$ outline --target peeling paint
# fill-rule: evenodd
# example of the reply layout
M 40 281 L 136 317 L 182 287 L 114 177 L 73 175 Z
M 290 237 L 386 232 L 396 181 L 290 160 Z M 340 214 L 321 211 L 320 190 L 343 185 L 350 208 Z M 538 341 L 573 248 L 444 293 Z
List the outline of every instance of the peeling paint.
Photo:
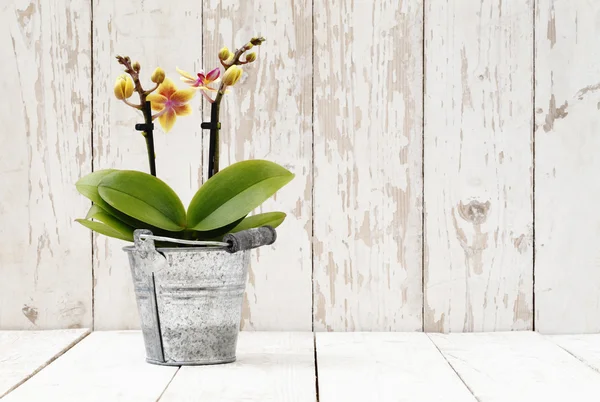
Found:
M 39 315 L 37 308 L 31 306 L 25 305 L 24 306 L 21 310 L 24 316 L 34 325 L 36 325 L 36 322 L 38 318 L 38 313 Z
M 559 119 L 564 119 L 569 114 L 566 111 L 569 102 L 565 101 L 564 104 L 557 108 L 556 103 L 555 95 L 553 93 L 549 102 L 549 110 L 547 116 L 546 114 L 545 123 L 543 126 L 544 131 L 547 132 L 551 131 L 554 127 L 555 121 Z

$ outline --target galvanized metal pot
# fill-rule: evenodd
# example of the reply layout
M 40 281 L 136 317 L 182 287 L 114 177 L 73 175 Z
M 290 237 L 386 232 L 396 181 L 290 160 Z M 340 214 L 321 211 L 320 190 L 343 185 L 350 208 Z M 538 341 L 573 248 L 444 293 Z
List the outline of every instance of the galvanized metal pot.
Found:
M 232 253 L 224 248 L 231 243 L 203 242 L 210 247 L 176 248 L 155 248 L 154 239 L 165 240 L 146 230 L 136 230 L 134 236 L 134 246 L 123 248 L 128 254 L 133 278 L 148 362 L 163 365 L 197 365 L 233 362 L 236 357 L 236 347 L 241 316 L 242 303 L 249 263 L 250 251 L 246 249 Z M 274 243 L 274 237 L 270 243 L 261 239 L 262 244 Z

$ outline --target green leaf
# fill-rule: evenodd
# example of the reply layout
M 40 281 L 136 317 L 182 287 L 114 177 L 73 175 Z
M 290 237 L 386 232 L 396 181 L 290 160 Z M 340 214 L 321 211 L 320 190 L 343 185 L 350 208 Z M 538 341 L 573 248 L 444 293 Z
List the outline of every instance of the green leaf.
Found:
M 239 231 L 265 226 L 270 226 L 274 228 L 278 227 L 282 223 L 286 217 L 286 214 L 282 212 L 269 212 L 267 213 L 262 213 L 247 217 L 231 230 L 230 233 L 234 233 Z
M 101 198 L 113 208 L 137 220 L 161 229 L 175 232 L 184 230 L 186 225 L 186 215 L 184 207 L 181 201 L 174 191 L 165 183 L 152 175 L 137 171 L 123 170 L 106 175 L 101 181 L 98 187 L 98 192 Z
M 128 241 L 133 241 L 133 229 L 105 211 L 96 205 L 93 205 L 90 209 L 85 219 L 76 219 L 77 222 L 90 229 L 104 235 Z M 89 220 L 93 218 L 95 221 Z
M 129 241 L 133 241 L 133 233 L 134 229 L 121 221 L 94 203 L 88 212 L 85 219 L 78 219 L 77 222 L 93 230 L 105 235 L 118 238 Z M 91 219 L 93 219 L 97 222 L 92 222 Z
M 128 236 L 118 231 L 103 223 L 84 219 L 76 219 L 76 221 L 89 229 L 94 231 L 103 235 L 128 241 L 133 241 L 133 236 Z
M 194 234 L 193 237 L 198 240 L 202 240 L 221 241 L 224 235 L 231 232 L 231 230 L 241 223 L 245 217 L 243 217 L 223 227 L 216 229 L 208 231 L 193 231 Z
M 188 227 L 200 231 L 207 231 L 225 226 L 241 218 L 257 207 L 270 197 L 278 190 L 293 179 L 294 175 L 286 169 L 275 163 L 263 160 L 248 160 L 231 165 L 210 178 L 196 193 L 188 208 Z
M 104 170 L 99 170 L 85 176 L 77 181 L 75 185 L 80 194 L 84 195 L 87 198 L 104 209 L 107 204 L 100 196 L 98 192 L 98 186 L 101 180 L 106 176 L 113 173 L 118 171 L 114 169 L 106 169 Z
M 93 204 L 91 208 L 89 210 L 85 218 L 86 219 L 93 219 L 95 215 L 99 214 L 100 213 L 106 213 L 108 212 L 96 204 Z

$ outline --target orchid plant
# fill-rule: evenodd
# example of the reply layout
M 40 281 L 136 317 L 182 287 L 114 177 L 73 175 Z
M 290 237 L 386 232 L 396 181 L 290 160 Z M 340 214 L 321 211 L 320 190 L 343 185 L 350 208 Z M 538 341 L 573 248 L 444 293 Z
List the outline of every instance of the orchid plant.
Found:
M 223 70 L 218 67 L 206 73 L 202 70 L 195 75 L 176 68 L 186 88 L 180 89 L 166 75 L 162 68 L 156 68 L 149 78 L 153 84 L 150 89 L 144 89 L 140 77 L 141 65 L 127 57 L 117 56 L 117 60 L 125 69 L 125 74 L 119 75 L 114 86 L 114 96 L 129 106 L 142 112 L 144 123 L 135 125 L 146 139 L 150 174 L 138 171 L 109 169 L 96 171 L 80 179 L 76 184 L 78 191 L 93 202 L 86 218 L 76 220 L 86 227 L 101 234 L 133 242 L 133 230 L 138 229 L 150 229 L 154 234 L 190 240 L 218 240 L 226 234 L 266 225 L 276 227 L 282 223 L 286 216 L 283 212 L 271 212 L 248 216 L 250 212 L 256 208 L 292 179 L 294 175 L 282 166 L 263 160 L 252 160 L 239 162 L 219 171 L 219 161 L 220 105 L 224 95 L 238 82 L 243 73 L 241 65 L 254 62 L 257 57 L 250 49 L 263 43 L 265 38 L 255 37 L 233 53 L 225 47 L 220 50 L 219 57 Z M 210 130 L 210 142 L 208 172 L 208 179 L 199 189 L 186 210 L 177 194 L 164 182 L 156 177 L 154 142 L 154 119 L 158 121 L 165 133 L 171 130 L 179 117 L 191 115 L 192 109 L 190 103 L 198 90 L 211 105 L 211 121 L 202 124 L 201 128 Z M 134 92 L 138 94 L 139 104 L 130 100 Z

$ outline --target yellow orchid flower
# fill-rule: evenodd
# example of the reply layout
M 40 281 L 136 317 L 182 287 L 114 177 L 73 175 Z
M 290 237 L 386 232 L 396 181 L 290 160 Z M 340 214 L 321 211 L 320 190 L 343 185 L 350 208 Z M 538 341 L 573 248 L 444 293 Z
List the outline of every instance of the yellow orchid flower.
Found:
M 191 86 L 200 90 L 205 98 L 211 103 L 215 102 L 208 94 L 208 92 L 216 92 L 219 90 L 208 85 L 216 84 L 221 80 L 219 79 L 220 73 L 220 68 L 215 68 L 205 75 L 203 69 L 198 73 L 196 77 L 189 73 L 176 67 L 177 72 L 181 75 L 181 80 L 187 84 Z
M 117 77 L 114 88 L 114 94 L 116 98 L 120 100 L 124 100 L 132 96 L 134 89 L 134 84 L 131 78 L 126 74 L 122 74 Z
M 240 67 L 234 65 L 230 67 L 229 67 L 224 74 L 223 79 L 223 83 L 228 86 L 231 86 L 235 84 L 241 78 L 243 71 Z
M 190 89 L 178 90 L 174 84 L 170 79 L 166 78 L 159 86 L 156 91 L 147 96 L 147 101 L 151 102 L 152 109 L 160 112 L 153 116 L 153 119 L 158 118 L 160 124 L 165 132 L 169 132 L 175 123 L 177 116 L 183 116 L 191 114 L 192 109 L 188 102 L 194 97 L 195 89 Z
M 197 75 L 197 77 L 195 77 L 191 74 L 176 67 L 177 72 L 182 76 L 181 79 L 182 81 L 191 86 L 197 88 L 210 91 L 216 91 L 217 89 L 208 86 L 211 84 L 219 82 L 220 70 L 218 67 L 205 74 L 202 69 Z

